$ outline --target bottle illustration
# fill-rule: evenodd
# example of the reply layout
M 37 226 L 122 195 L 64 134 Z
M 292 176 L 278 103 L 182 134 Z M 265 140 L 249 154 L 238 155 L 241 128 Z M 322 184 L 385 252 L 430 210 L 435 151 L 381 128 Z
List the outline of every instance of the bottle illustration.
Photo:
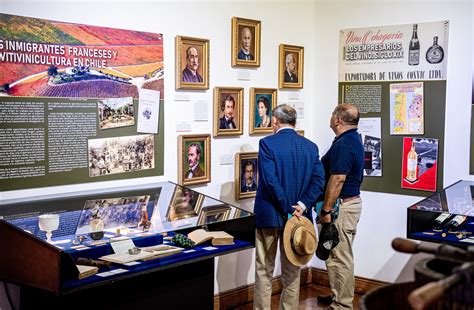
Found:
M 451 214 L 447 212 L 444 212 L 440 214 L 434 221 L 433 231 L 442 231 L 442 227 L 447 221 L 451 216 Z
M 417 172 L 418 156 L 415 150 L 415 142 L 413 138 L 411 148 L 407 156 L 407 173 L 406 180 L 410 182 L 413 182 L 417 180 Z
M 426 55 L 426 59 L 428 63 L 433 64 L 437 64 L 441 62 L 443 60 L 444 56 L 444 52 L 443 48 L 439 45 L 438 44 L 438 37 L 434 35 L 433 40 L 433 45 L 427 50 Z
M 450 232 L 455 230 L 463 225 L 467 218 L 467 216 L 463 215 L 456 215 L 451 221 L 450 220 L 446 226 L 446 227 L 448 230 Z
M 419 63 L 420 49 L 420 45 L 419 40 L 417 34 L 417 24 L 413 24 L 413 32 L 412 37 L 410 41 L 409 48 L 408 64 L 411 65 L 418 65 Z

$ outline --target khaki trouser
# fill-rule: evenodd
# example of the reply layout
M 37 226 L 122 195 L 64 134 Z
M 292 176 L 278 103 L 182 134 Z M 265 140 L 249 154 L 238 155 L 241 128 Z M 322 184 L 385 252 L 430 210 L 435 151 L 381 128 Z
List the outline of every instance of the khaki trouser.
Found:
M 273 228 L 257 228 L 256 233 L 256 253 L 255 276 L 254 305 L 253 309 L 266 310 L 271 309 L 272 280 L 278 243 L 279 241 L 280 247 L 281 275 L 283 287 L 280 299 L 279 309 L 297 309 L 299 301 L 300 275 L 300 267 L 295 266 L 289 262 L 284 252 L 283 241 L 283 229 Z
M 335 222 L 337 228 L 339 232 L 340 242 L 335 248 L 331 250 L 330 255 L 326 263 L 331 291 L 335 298 L 334 302 L 330 305 L 331 309 L 353 309 L 353 301 L 355 284 L 354 275 L 354 264 L 352 246 L 356 233 L 357 225 L 361 214 L 362 202 L 360 198 L 349 201 L 340 205 L 339 215 Z

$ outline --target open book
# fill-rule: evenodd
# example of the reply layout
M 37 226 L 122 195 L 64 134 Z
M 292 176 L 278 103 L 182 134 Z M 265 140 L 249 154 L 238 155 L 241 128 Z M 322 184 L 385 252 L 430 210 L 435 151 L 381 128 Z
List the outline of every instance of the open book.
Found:
M 196 245 L 200 244 L 212 239 L 211 243 L 215 246 L 218 245 L 230 245 L 234 244 L 234 237 L 224 231 L 206 231 L 203 229 L 198 229 L 188 234 L 188 238 L 195 242 Z

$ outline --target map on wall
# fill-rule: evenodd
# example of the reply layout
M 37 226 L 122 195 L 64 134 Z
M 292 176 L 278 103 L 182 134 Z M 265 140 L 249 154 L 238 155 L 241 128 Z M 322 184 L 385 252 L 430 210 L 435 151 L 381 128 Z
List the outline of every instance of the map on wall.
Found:
M 424 134 L 424 128 L 423 87 L 423 82 L 417 82 L 413 83 L 404 83 L 390 84 L 390 134 L 394 135 L 401 134 Z
M 101 27 L 4 14 L 0 14 L 0 186 L 2 190 L 7 190 L 163 175 L 164 115 L 155 121 L 160 129 L 156 135 L 138 137 L 136 114 L 141 96 L 145 91 L 151 96 L 157 110 L 164 104 L 163 34 Z

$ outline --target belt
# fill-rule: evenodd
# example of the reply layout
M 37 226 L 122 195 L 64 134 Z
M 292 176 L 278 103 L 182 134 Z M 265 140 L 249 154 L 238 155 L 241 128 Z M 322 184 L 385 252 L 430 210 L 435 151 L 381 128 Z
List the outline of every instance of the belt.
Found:
M 341 200 L 343 203 L 348 202 L 352 200 L 360 198 L 360 195 L 356 195 L 358 196 L 347 197 L 349 198 L 341 198 Z

